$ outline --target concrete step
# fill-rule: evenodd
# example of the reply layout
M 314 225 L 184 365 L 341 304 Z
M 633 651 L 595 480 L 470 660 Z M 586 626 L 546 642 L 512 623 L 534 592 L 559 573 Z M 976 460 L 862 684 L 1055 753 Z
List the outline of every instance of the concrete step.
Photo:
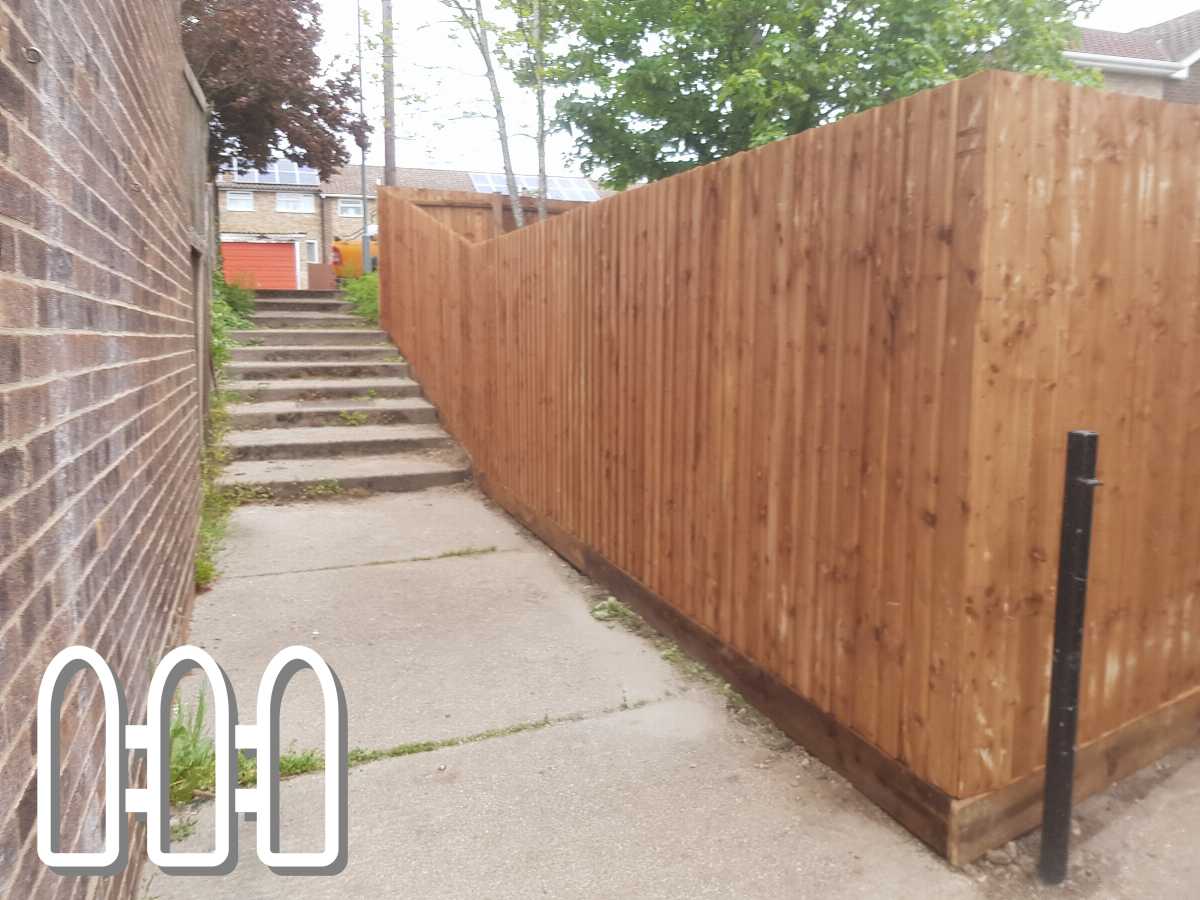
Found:
M 451 437 L 439 427 L 431 425 L 401 425 L 368 426 L 337 426 L 281 428 L 230 432 L 225 440 L 234 460 L 267 460 L 374 455 L 382 455 L 440 448 L 452 448 L 454 443 Z
M 251 323 L 257 328 L 318 328 L 322 329 L 354 327 L 377 329 L 357 316 L 344 314 L 321 312 L 280 312 L 276 313 L 256 313 L 250 316 Z
M 398 359 L 398 353 L 389 343 L 384 345 L 314 346 L 285 346 L 237 347 L 232 350 L 232 360 L 239 362 L 277 362 L 296 361 L 301 362 L 324 361 L 384 361 Z
M 273 329 L 238 331 L 232 333 L 233 339 L 245 346 L 264 346 L 375 345 L 379 344 L 390 345 L 387 335 L 381 331 L 363 328 L 321 329 L 314 328 L 288 329 Z
M 290 460 L 238 461 L 231 464 L 218 480 L 218 487 L 237 490 L 247 496 L 274 499 L 333 497 L 350 491 L 385 492 L 409 492 L 458 483 L 469 478 L 469 468 L 461 454 L 455 451 L 431 450 L 411 454 Z
M 256 311 L 260 313 L 301 312 L 315 312 L 350 313 L 352 309 L 351 303 L 335 298 L 316 299 L 284 298 L 274 298 L 268 299 L 260 298 L 256 300 Z
M 416 382 L 405 378 L 364 378 L 330 379 L 315 378 L 309 379 L 253 380 L 240 380 L 227 383 L 223 389 L 236 402 L 333 399 L 344 398 L 368 399 L 413 397 L 420 396 L 421 388 Z
M 377 378 L 408 378 L 409 368 L 407 362 L 397 359 L 392 361 L 334 361 L 330 362 L 312 361 L 264 362 L 230 362 L 224 369 L 232 387 L 239 380 L 263 380 Z
M 235 404 L 228 408 L 230 425 L 234 429 L 258 429 L 288 426 L 352 426 L 406 424 L 432 424 L 438 421 L 437 410 L 420 397 L 377 400 L 343 400 L 287 401 Z
M 340 299 L 343 293 L 339 290 L 308 290 L 304 291 L 292 290 L 259 289 L 255 291 L 255 299 L 283 299 L 287 300 L 300 299 Z

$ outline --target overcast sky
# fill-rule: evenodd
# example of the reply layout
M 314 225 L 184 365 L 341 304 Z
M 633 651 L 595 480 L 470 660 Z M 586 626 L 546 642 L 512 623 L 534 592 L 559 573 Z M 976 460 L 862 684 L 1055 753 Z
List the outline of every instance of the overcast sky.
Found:
M 400 106 L 397 158 L 400 166 L 496 171 L 502 170 L 495 125 L 491 118 L 487 84 L 474 46 L 464 37 L 457 36 L 441 0 L 395 0 L 398 77 L 403 92 L 420 94 L 421 101 Z M 1095 14 L 1081 25 L 1124 32 L 1163 21 L 1197 8 L 1200 0 L 1104 0 Z M 531 94 L 517 89 L 501 72 L 515 168 L 522 173 L 536 173 L 535 116 Z M 324 0 L 325 58 L 354 55 L 356 44 L 355 0 Z M 382 94 L 378 45 L 368 52 L 368 113 L 374 122 L 382 122 Z M 560 134 L 550 137 L 549 174 L 578 174 L 578 165 L 569 159 L 570 137 Z M 380 0 L 360 0 L 376 28 L 380 20 Z M 369 157 L 371 164 L 383 163 L 382 135 L 377 131 Z M 494 10 L 495 0 L 485 0 L 485 9 Z

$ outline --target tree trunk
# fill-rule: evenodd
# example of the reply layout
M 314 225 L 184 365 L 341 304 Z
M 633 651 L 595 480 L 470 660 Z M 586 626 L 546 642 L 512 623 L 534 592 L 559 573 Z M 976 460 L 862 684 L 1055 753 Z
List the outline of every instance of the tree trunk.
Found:
M 476 42 L 482 56 L 492 96 L 505 173 L 515 221 L 518 228 L 524 227 L 525 221 L 515 174 L 512 164 L 506 120 L 487 33 L 487 21 L 485 17 L 482 0 L 475 0 L 477 29 Z
M 533 27 L 535 62 L 537 118 L 538 189 L 537 208 L 539 221 L 545 221 L 547 217 L 547 205 L 548 185 L 546 159 L 545 73 L 545 39 L 543 30 L 541 0 L 533 0 Z

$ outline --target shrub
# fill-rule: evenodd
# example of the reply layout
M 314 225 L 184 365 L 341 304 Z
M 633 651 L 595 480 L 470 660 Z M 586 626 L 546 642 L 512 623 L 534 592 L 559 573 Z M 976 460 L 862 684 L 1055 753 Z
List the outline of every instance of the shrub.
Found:
M 375 272 L 355 279 L 348 280 L 344 285 L 345 292 L 356 313 L 373 324 L 379 324 L 379 274 Z

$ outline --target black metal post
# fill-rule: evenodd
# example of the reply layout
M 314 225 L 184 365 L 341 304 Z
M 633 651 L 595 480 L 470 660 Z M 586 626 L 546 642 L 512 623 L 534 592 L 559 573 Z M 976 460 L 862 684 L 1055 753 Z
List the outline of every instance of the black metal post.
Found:
M 1055 885 L 1063 882 L 1067 876 L 1071 823 L 1077 728 L 1087 583 L 1095 488 L 1101 483 L 1096 480 L 1098 436 L 1095 432 L 1074 431 L 1069 434 L 1061 535 L 1047 747 L 1042 838 L 1039 872 L 1044 883 Z

